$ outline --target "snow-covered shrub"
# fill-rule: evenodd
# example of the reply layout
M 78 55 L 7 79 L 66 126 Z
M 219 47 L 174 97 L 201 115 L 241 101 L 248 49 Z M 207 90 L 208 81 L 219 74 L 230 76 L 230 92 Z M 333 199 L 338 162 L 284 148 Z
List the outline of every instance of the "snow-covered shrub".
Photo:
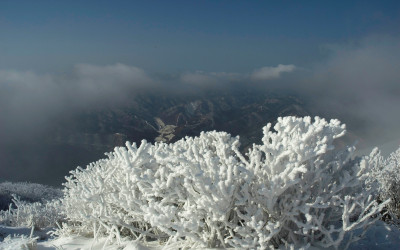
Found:
M 233 145 L 238 145 L 238 138 L 232 138 L 229 134 L 220 132 L 201 133 L 198 138 L 187 138 L 172 144 L 157 143 L 153 145 L 143 141 L 138 149 L 135 144 L 126 143 L 127 148 L 116 148 L 114 153 L 108 155 L 109 159 L 99 161 L 91 164 L 85 169 L 77 168 L 67 180 L 63 205 L 70 220 L 74 222 L 79 222 L 80 226 L 75 228 L 82 232 L 90 232 L 94 234 L 100 230 L 105 230 L 112 233 L 118 230 L 123 234 L 127 232 L 137 237 L 146 237 L 165 241 L 169 239 L 172 241 L 184 238 L 194 244 L 214 246 L 218 241 L 224 242 L 222 231 L 226 232 L 229 226 L 224 223 L 229 221 L 230 214 L 234 213 L 234 194 L 241 184 L 241 173 L 239 169 L 241 165 L 232 149 Z
M 0 210 L 7 210 L 12 202 L 12 194 L 17 195 L 21 200 L 31 202 L 42 202 L 51 200 L 61 198 L 63 194 L 61 190 L 56 188 L 40 184 L 35 183 L 21 182 L 14 183 L 10 182 L 2 182 L 0 185 Z
M 36 249 L 37 242 L 37 238 L 28 237 L 24 235 L 16 235 L 12 236 L 10 235 L 5 238 L 4 238 L 3 242 L 0 242 L 0 249 L 5 250 L 14 250 L 18 249 L 25 250 L 31 250 Z
M 337 120 L 326 121 L 317 117 L 313 123 L 310 117 L 300 118 L 287 117 L 278 119 L 278 123 L 274 127 L 275 131 L 271 131 L 271 123 L 264 127 L 264 136 L 261 145 L 254 145 L 245 158 L 239 155 L 249 174 L 246 184 L 242 186 L 239 193 L 244 201 L 237 209 L 241 224 L 235 228 L 235 236 L 226 240 L 233 246 L 237 247 L 256 248 L 276 247 L 283 244 L 293 244 L 297 246 L 304 246 L 311 245 L 324 248 L 330 247 L 341 248 L 346 247 L 360 236 L 352 234 L 358 229 L 364 229 L 378 218 L 377 214 L 382 210 L 384 204 L 376 204 L 373 183 L 369 185 L 365 181 L 369 176 L 373 163 L 364 160 L 360 162 L 352 160 L 354 148 L 350 147 L 340 150 L 335 150 L 333 143 L 334 139 L 343 136 L 346 128 Z
M 63 229 L 95 236 L 104 233 L 117 237 L 128 236 L 141 240 L 158 240 L 166 244 L 176 244 L 184 242 L 189 246 L 211 247 L 261 248 L 287 246 L 345 247 L 359 238 L 360 234 L 379 217 L 381 211 L 386 202 L 379 204 L 375 201 L 374 183 L 368 182 L 369 172 L 374 166 L 374 161 L 356 161 L 351 159 L 354 149 L 350 147 L 342 150 L 334 150 L 333 141 L 345 133 L 345 127 L 336 120 L 326 121 L 317 117 L 312 121 L 310 117 L 300 118 L 280 117 L 272 132 L 270 123 L 264 129 L 264 136 L 260 145 L 254 145 L 245 156 L 239 152 L 239 139 L 223 132 L 206 132 L 195 138 L 186 138 L 172 144 L 157 143 L 153 145 L 144 141 L 139 145 L 127 143 L 126 148 L 118 147 L 104 159 L 91 164 L 85 168 L 72 171 L 65 184 L 63 204 L 69 223 Z
M 0 211 L 0 223 L 7 226 L 20 227 L 33 227 L 37 229 L 41 229 L 51 227 L 57 227 L 57 223 L 61 223 L 64 219 L 60 200 L 55 199 L 50 201 L 36 202 L 32 203 L 20 200 L 18 196 L 13 195 L 13 202 L 10 207 L 7 211 Z
M 372 178 L 377 180 L 378 184 L 379 198 L 381 200 L 391 199 L 390 203 L 388 203 L 386 207 L 389 217 L 387 219 L 398 224 L 399 224 L 400 214 L 400 148 L 394 152 L 390 154 L 388 158 L 384 159 L 381 155 L 378 149 L 376 147 L 371 154 L 370 158 L 376 162 L 374 168 L 372 172 Z

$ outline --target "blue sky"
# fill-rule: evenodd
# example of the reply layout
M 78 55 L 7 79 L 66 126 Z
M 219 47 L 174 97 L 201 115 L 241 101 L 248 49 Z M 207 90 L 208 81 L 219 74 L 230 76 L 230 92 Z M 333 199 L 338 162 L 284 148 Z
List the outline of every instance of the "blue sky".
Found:
M 356 42 L 367 36 L 384 34 L 398 37 L 400 31 L 400 1 L 0 1 L 0 69 L 34 70 L 41 72 L 64 72 L 77 63 L 104 65 L 121 63 L 142 68 L 150 72 L 164 72 L 169 73 L 199 70 L 210 72 L 247 72 L 259 67 L 283 64 L 292 64 L 304 67 L 324 59 L 329 53 L 329 46 L 339 44 Z

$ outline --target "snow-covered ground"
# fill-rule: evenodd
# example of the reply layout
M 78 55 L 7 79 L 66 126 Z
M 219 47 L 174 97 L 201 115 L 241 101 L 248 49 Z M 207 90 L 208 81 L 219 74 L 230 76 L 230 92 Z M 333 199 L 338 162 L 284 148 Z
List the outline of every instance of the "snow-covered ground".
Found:
M 31 236 L 31 229 L 29 228 L 0 226 L 0 238 L 2 242 L 0 242 L 0 250 L 7 250 L 29 249 L 42 250 L 57 250 L 62 249 L 66 250 L 91 249 L 95 250 L 100 249 L 114 250 L 121 249 L 127 250 L 140 249 L 157 249 L 150 246 L 146 247 L 136 243 L 127 241 L 120 244 L 110 244 L 107 240 L 107 238 L 100 238 L 95 240 L 92 238 L 88 238 L 80 236 L 67 237 L 51 238 L 47 235 L 48 231 L 34 232 Z
M 61 249 L 66 250 L 84 250 L 88 249 L 97 250 L 103 249 L 108 250 L 148 250 L 171 249 L 176 249 L 180 246 L 174 245 L 170 245 L 167 247 L 157 245 L 150 242 L 146 245 L 130 241 L 124 241 L 120 244 L 112 243 L 111 244 L 107 238 L 100 238 L 95 240 L 92 238 L 87 238 L 80 236 L 53 238 L 49 238 L 45 240 L 39 240 L 46 237 L 46 231 L 38 232 L 34 232 L 32 237 L 30 239 L 31 229 L 27 228 L 17 228 L 2 226 L 0 226 L 0 237 L 4 238 L 0 245 L 0 250 L 14 250 L 23 249 L 46 250 L 57 250 Z M 368 230 L 364 238 L 355 243 L 352 244 L 349 249 L 363 249 L 367 250 L 380 249 L 400 249 L 400 230 L 394 226 L 390 226 L 380 221 L 376 225 Z M 310 249 L 316 249 L 311 247 Z
M 157 249 L 161 249 L 156 247 L 152 248 L 153 247 L 146 247 L 138 243 L 132 242 L 126 242 L 119 245 L 117 244 L 106 244 L 107 238 L 102 238 L 95 241 L 94 239 L 81 237 L 67 237 L 65 238 L 61 238 L 44 242 L 39 242 L 36 249 L 38 250 L 63 249 L 68 250 L 87 249 L 91 249 L 95 250 L 99 249 L 112 250 L 138 250 Z

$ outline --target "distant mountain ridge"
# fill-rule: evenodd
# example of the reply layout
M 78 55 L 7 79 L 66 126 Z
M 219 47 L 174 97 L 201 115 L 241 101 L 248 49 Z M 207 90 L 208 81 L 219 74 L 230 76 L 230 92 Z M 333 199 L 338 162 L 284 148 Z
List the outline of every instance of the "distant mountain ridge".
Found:
M 174 142 L 186 136 L 198 136 L 201 131 L 224 131 L 241 137 L 242 150 L 261 139 L 262 129 L 268 122 L 275 122 L 277 117 L 291 115 L 302 116 L 309 115 L 306 106 L 300 98 L 287 94 L 278 94 L 272 92 L 233 88 L 232 90 L 211 91 L 187 94 L 166 95 L 160 94 L 138 94 L 120 106 L 88 108 L 87 110 L 54 120 L 44 135 L 38 135 L 38 139 L 23 144 L 19 143 L 9 146 L 0 152 L 2 163 L 7 171 L 0 173 L 4 180 L 15 181 L 28 181 L 58 186 L 64 182 L 64 177 L 71 170 L 105 157 L 103 153 L 112 151 L 114 147 L 124 145 L 126 141 L 139 143 L 144 139 L 150 142 L 162 141 L 167 142 Z
M 304 116 L 309 114 L 306 110 L 302 101 L 297 97 L 286 95 L 278 95 L 266 92 L 245 91 L 240 93 L 224 92 L 202 94 L 204 95 L 180 96 L 145 95 L 135 97 L 131 102 L 122 107 L 91 111 L 80 114 L 66 127 L 58 126 L 48 139 L 49 143 L 61 143 L 86 145 L 90 147 L 107 147 L 111 150 L 118 145 L 123 145 L 126 140 L 139 142 L 143 139 L 153 142 L 158 141 L 173 142 L 187 136 L 197 136 L 202 131 L 216 130 L 229 132 L 233 135 L 240 135 L 244 142 L 253 143 L 261 128 L 269 122 L 274 122 L 277 117 L 291 115 Z

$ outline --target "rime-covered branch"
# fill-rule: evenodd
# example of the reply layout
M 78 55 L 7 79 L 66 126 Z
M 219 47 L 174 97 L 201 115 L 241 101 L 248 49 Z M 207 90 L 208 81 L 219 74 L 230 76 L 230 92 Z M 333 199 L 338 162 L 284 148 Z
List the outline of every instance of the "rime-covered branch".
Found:
M 240 139 L 223 132 L 206 132 L 195 138 L 187 137 L 172 144 L 158 143 L 153 145 L 143 140 L 139 147 L 134 143 L 117 148 L 104 159 L 72 172 L 65 185 L 63 204 L 71 226 L 76 231 L 93 235 L 104 233 L 111 235 L 118 239 L 123 235 L 138 240 L 157 240 L 164 244 L 177 244 L 182 241 L 189 246 L 207 247 L 270 248 L 285 246 L 305 247 L 309 246 L 343 248 L 358 239 L 359 234 L 380 217 L 380 213 L 387 202 L 379 204 L 375 201 L 376 185 L 371 178 L 371 170 L 375 165 L 377 155 L 361 161 L 352 159 L 354 148 L 335 149 L 333 141 L 345 134 L 345 127 L 337 120 L 327 121 L 318 117 L 312 118 L 283 117 L 279 119 L 273 130 L 270 123 L 264 127 L 264 135 L 260 144 L 256 144 L 244 155 L 239 152 Z

